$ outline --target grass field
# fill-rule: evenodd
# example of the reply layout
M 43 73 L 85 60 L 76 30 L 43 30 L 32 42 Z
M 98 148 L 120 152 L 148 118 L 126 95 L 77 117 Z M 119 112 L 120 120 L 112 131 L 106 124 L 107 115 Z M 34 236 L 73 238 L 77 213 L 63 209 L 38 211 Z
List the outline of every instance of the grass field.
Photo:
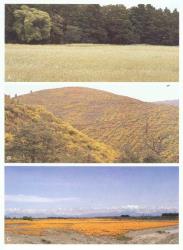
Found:
M 143 82 L 150 81 L 164 82 L 166 81 L 171 82 L 178 81 L 179 77 L 179 48 L 171 46 L 130 45 L 93 45 L 89 44 L 59 45 L 19 45 L 7 44 L 5 48 L 5 80 L 11 82 L 13 81 L 18 82 L 55 82 L 59 81 L 64 82 L 78 82 L 82 81 L 91 82 L 121 82 L 130 81 Z
M 14 231 L 14 233 L 21 235 L 21 234 L 28 235 L 40 236 L 44 234 L 46 230 L 59 230 L 74 231 L 88 235 L 101 236 L 116 236 L 124 234 L 130 231 L 147 229 L 165 227 L 170 226 L 174 226 L 178 224 L 178 220 L 149 220 L 127 219 L 96 219 L 90 218 L 92 219 L 40 219 L 31 221 L 18 219 L 13 220 L 9 219 L 6 220 L 6 231 L 9 232 Z

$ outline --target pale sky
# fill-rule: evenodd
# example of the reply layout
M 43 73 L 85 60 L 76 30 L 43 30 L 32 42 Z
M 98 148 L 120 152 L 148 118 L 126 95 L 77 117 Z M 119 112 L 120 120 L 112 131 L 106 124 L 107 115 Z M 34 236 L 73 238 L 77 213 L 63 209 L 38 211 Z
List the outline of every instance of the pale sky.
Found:
M 179 100 L 179 84 L 175 83 L 170 84 L 158 83 L 5 83 L 5 94 L 10 95 L 13 97 L 15 94 L 20 95 L 28 93 L 32 90 L 33 92 L 39 90 L 55 88 L 70 87 L 86 87 L 95 89 L 99 89 L 121 95 L 130 97 L 144 101 L 151 102 L 157 101 L 172 100 Z
M 175 8 L 179 9 L 181 1 L 179 0 L 122 0 L 110 1 L 102 0 L 104 1 L 99 1 L 97 2 L 102 2 L 106 4 L 108 4 L 110 2 L 114 3 L 112 4 L 119 3 L 123 4 L 127 7 L 137 6 L 139 4 L 150 4 L 157 8 L 160 8 L 165 9 L 163 8 L 167 7 L 172 10 L 176 9 Z
M 36 217 L 57 216 L 93 216 L 129 214 L 134 215 L 148 214 L 153 215 L 160 214 L 164 212 L 178 212 L 179 202 L 178 203 L 179 191 L 179 171 L 177 167 L 124 167 L 119 168 L 111 167 L 23 167 L 14 167 L 7 167 L 5 171 L 5 195 L 6 207 L 5 212 L 7 216 L 24 216 L 28 215 Z
M 70 0 L 52 0 L 51 3 L 54 4 L 67 4 L 71 3 L 76 4 L 82 3 L 83 4 L 96 4 L 96 3 L 101 5 L 114 4 L 123 4 L 127 7 L 136 6 L 139 4 L 150 4 L 157 8 L 162 8 L 163 10 L 166 6 L 167 7 L 172 10 L 176 9 L 175 8 L 179 9 L 182 1 L 178 0 L 107 0 L 109 1 L 105 0 Z M 36 0 L 19 0 L 18 3 L 23 4 L 27 3 L 31 4 L 36 3 L 42 4 L 40 3 L 49 4 L 50 4 L 50 0 L 39 0 L 39 2 Z M 4 2 L 8 3 L 12 3 L 17 4 L 17 0 L 7 0 Z

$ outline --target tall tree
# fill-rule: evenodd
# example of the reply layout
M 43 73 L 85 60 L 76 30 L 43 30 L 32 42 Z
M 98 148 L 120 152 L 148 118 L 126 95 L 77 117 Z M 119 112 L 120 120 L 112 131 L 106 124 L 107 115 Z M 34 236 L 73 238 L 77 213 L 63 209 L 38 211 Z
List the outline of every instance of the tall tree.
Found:
M 17 35 L 14 29 L 13 30 L 13 25 L 15 21 L 15 19 L 14 14 L 13 14 L 15 10 L 19 8 L 19 5 L 11 4 L 6 4 L 5 7 L 5 41 L 8 42 L 16 42 L 18 39 Z
M 62 17 L 58 14 L 55 13 L 51 18 L 52 23 L 51 30 L 50 39 L 52 43 L 61 44 L 59 43 L 64 43 L 64 21 L 63 17 Z
M 145 5 L 143 4 L 128 9 L 123 5 L 111 5 L 101 6 L 97 4 L 42 4 L 18 5 L 9 4 L 4 7 L 6 12 L 5 19 L 5 36 L 6 42 L 33 43 L 54 43 L 58 44 L 63 43 L 98 43 L 121 44 L 144 43 L 148 44 L 171 45 L 179 45 L 179 14 L 177 10 L 171 11 L 167 8 L 164 10 L 160 9 L 156 9 L 150 4 Z
M 125 6 L 121 5 L 109 5 L 103 7 L 103 12 L 105 23 L 105 27 L 107 31 L 108 38 L 108 42 L 114 44 L 126 44 L 135 43 L 137 38 L 134 32 L 134 30 L 131 21 L 130 21 L 128 16 L 128 12 Z
M 16 32 L 20 42 L 24 42 L 28 43 L 32 42 L 37 41 L 47 40 L 50 36 L 51 24 L 51 20 L 49 14 L 46 12 L 38 10 L 34 8 L 29 8 L 28 6 L 24 5 L 19 9 L 14 11 L 15 22 L 13 27 Z

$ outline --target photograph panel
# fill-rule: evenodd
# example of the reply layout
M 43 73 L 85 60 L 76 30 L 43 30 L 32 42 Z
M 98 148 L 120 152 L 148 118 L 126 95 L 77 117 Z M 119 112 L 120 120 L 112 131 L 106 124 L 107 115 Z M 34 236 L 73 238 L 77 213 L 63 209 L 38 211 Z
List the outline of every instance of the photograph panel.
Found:
M 5 168 L 6 177 L 5 188 L 5 243 L 10 244 L 82 244 L 178 244 L 179 240 L 179 172 L 178 167 L 106 167 L 16 167 L 14 166 Z
M 144 4 L 139 1 L 134 2 L 134 5 L 130 5 L 129 1 L 125 0 L 120 4 L 107 4 L 102 5 L 96 4 L 5 4 L 5 81 L 10 82 L 179 82 L 179 1 L 168 2 L 166 1 L 148 1 L 148 4 Z
M 108 83 L 106 85 L 95 83 L 76 84 L 70 83 L 70 87 L 63 83 L 58 83 L 45 85 L 36 83 L 13 83 L 15 84 L 7 83 L 5 87 L 5 137 L 6 163 L 121 163 L 175 163 L 179 162 L 179 89 L 178 84 L 131 84 L 119 83 L 116 85 Z

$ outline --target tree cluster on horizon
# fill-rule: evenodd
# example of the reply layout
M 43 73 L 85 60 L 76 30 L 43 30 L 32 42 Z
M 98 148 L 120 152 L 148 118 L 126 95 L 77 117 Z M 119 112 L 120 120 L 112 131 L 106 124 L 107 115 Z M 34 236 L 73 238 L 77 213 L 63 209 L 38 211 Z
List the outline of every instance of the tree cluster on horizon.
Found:
M 154 8 L 151 4 L 146 4 L 148 5 L 140 4 L 136 7 L 127 8 L 123 5 L 111 5 L 101 6 L 97 4 L 31 4 L 27 5 L 13 4 L 5 4 L 5 39 L 6 43 L 48 44 L 86 43 L 105 44 L 143 44 L 166 45 L 179 45 L 179 14 L 177 10 L 171 11 L 167 8 L 163 10 Z

